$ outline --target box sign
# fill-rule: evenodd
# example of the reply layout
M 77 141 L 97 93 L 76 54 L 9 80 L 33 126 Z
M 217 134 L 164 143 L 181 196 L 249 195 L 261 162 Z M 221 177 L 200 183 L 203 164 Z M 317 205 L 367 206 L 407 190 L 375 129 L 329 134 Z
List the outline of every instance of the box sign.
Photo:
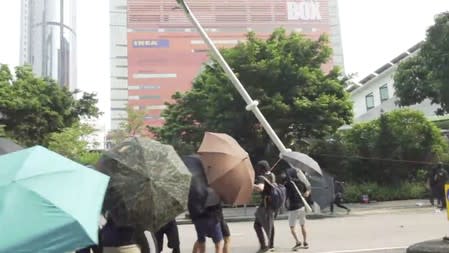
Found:
M 313 21 L 319 21 L 322 19 L 320 9 L 320 3 L 316 1 L 310 0 L 306 1 L 292 2 L 287 2 L 287 6 L 288 20 L 292 20 Z
M 133 40 L 132 43 L 133 47 L 136 48 L 169 48 L 169 40 L 165 39 L 160 39 L 162 40 Z

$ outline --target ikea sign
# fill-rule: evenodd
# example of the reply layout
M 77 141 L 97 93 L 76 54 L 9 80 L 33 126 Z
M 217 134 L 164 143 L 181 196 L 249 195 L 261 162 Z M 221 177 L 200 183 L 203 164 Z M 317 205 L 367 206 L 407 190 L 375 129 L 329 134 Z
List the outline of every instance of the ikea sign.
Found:
M 161 39 L 159 40 L 133 40 L 132 42 L 132 46 L 135 48 L 168 48 L 169 46 L 169 40 L 165 39 Z
M 291 2 L 287 2 L 287 6 L 288 20 L 293 20 L 314 21 L 319 21 L 322 19 L 320 9 L 320 3 L 316 1 L 312 0 L 306 0 L 308 1 Z

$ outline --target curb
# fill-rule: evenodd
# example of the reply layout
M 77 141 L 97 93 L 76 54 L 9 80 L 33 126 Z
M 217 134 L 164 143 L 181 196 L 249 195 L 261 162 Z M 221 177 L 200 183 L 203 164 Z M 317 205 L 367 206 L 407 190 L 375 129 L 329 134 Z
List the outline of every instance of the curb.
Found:
M 233 216 L 231 217 L 225 217 L 226 221 L 231 223 L 240 222 L 247 222 L 256 220 L 254 216 Z M 321 214 L 308 214 L 307 213 L 306 218 L 312 220 L 316 219 L 331 218 L 339 217 L 340 216 Z M 177 219 L 177 224 L 180 225 L 185 225 L 192 224 L 191 220 L 187 218 L 179 218 L 181 219 Z M 287 220 L 288 216 L 285 214 L 281 214 L 274 220 Z

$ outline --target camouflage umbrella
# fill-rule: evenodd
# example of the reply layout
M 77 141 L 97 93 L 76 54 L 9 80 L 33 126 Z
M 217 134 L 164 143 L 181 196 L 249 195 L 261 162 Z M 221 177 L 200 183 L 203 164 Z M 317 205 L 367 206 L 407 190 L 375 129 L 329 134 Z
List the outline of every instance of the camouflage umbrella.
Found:
M 110 212 L 112 218 L 119 225 L 129 225 L 141 227 L 154 232 L 181 213 L 186 210 L 191 176 L 183 162 L 172 147 L 147 138 L 132 137 L 119 144 L 110 150 L 104 153 L 97 166 L 98 170 L 110 176 L 111 178 L 106 195 L 103 209 Z

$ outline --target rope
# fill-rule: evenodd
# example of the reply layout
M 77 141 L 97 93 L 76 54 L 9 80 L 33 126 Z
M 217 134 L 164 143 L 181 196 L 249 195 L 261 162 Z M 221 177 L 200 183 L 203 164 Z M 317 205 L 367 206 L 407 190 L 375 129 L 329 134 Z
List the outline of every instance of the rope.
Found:
M 392 159 L 383 158 L 375 157 L 354 156 L 335 155 L 329 154 L 314 154 L 317 156 L 331 157 L 340 158 L 348 158 L 366 160 L 385 161 L 403 163 L 423 164 L 428 165 L 436 165 L 441 164 L 439 163 L 423 161 L 408 160 Z M 442 163 L 444 165 L 449 165 L 447 164 L 446 164 Z

